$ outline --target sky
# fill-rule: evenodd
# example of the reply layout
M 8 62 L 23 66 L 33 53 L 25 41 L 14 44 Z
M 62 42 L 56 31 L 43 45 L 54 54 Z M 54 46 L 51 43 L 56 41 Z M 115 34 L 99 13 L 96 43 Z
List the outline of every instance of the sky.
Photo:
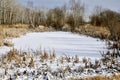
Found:
M 88 8 L 94 8 L 94 6 L 99 5 L 97 6 L 102 6 L 103 8 L 107 8 L 115 10 L 120 10 L 120 0 L 81 0 L 81 2 L 85 4 L 87 7 Z M 58 6 L 60 6 L 64 4 L 64 3 L 68 3 L 69 1 L 70 0 L 17 0 L 23 4 L 27 5 L 27 2 L 29 1 L 33 1 L 34 2 L 34 6 L 40 7 L 51 8 Z
M 102 6 L 102 8 L 105 8 L 110 9 L 114 11 L 120 12 L 120 0 L 81 0 L 81 3 L 84 4 L 85 4 L 85 6 L 86 10 L 85 10 L 87 15 L 89 15 L 93 13 L 95 8 L 95 6 Z M 54 8 L 55 7 L 64 5 L 65 3 L 68 4 L 69 0 L 22 0 L 18 0 L 19 2 L 25 5 L 27 5 L 27 2 L 29 1 L 33 1 L 34 2 L 34 6 L 36 7 L 45 8 Z

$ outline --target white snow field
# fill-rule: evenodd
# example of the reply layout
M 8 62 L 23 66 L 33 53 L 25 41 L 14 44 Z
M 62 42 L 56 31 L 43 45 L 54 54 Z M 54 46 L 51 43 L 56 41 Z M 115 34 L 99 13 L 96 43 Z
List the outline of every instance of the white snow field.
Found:
M 29 33 L 25 35 L 18 38 L 12 39 L 12 41 L 14 44 L 14 48 L 21 51 L 17 51 L 13 49 L 14 52 L 11 52 L 11 51 L 7 54 L 1 56 L 0 61 L 0 80 L 74 80 L 70 78 L 79 78 L 76 80 L 80 80 L 82 78 L 87 77 L 100 76 L 98 75 L 105 76 L 110 76 L 114 73 L 118 73 L 120 68 L 116 65 L 113 65 L 113 68 L 108 68 L 107 64 L 103 64 L 104 62 L 104 58 L 102 58 L 99 51 L 103 51 L 106 52 L 107 50 L 105 41 L 101 41 L 101 40 L 83 35 L 74 34 L 69 32 L 40 32 L 38 33 Z M 8 51 L 13 48 L 7 47 L 1 47 L 0 51 L 1 54 Z M 47 59 L 45 53 L 47 53 L 48 53 Z M 54 49 L 55 50 L 55 54 L 53 57 Z M 43 49 L 43 53 L 39 51 Z M 30 51 L 32 53 L 34 54 L 29 54 Z M 28 52 L 24 52 L 24 51 L 28 51 Z M 52 56 L 52 57 L 50 56 L 51 54 Z M 110 63 L 109 60 L 108 63 Z M 118 65 L 118 60 L 117 63 Z M 45 48 L 45 52 L 44 51 Z
M 81 57 L 82 57 L 99 58 L 100 56 L 100 51 L 105 52 L 107 51 L 105 43 L 105 41 L 101 41 L 101 40 L 94 38 L 85 36 L 85 35 L 74 34 L 70 32 L 37 32 L 39 33 L 33 32 L 35 33 L 29 33 L 25 35 L 18 38 L 13 39 L 12 41 L 14 44 L 14 48 L 16 48 L 18 50 L 24 50 L 26 51 L 37 50 L 41 48 L 42 50 L 46 49 L 45 50 L 50 52 L 51 51 L 55 50 L 55 52 L 56 52 L 58 56 L 67 54 L 68 55 L 77 55 Z M 4 47 L 0 48 L 0 53 L 2 53 L 6 51 L 7 52 L 9 50 L 8 47 Z

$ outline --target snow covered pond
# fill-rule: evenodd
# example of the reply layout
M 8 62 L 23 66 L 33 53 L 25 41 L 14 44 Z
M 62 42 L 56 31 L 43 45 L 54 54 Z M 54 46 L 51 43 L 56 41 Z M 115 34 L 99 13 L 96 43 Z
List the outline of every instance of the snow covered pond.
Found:
M 40 32 L 36 33 L 29 33 L 25 35 L 20 37 L 21 38 L 16 38 L 11 41 L 14 43 L 14 48 L 18 49 L 19 50 L 23 50 L 28 51 L 32 49 L 32 50 L 36 50 L 41 48 L 42 50 L 46 49 L 45 50 L 50 52 L 51 50 L 51 53 L 54 49 L 57 55 L 65 55 L 63 54 L 72 55 L 77 55 L 81 57 L 82 57 L 99 58 L 100 56 L 100 51 L 107 51 L 105 43 L 105 41 L 101 41 L 101 40 L 83 35 L 74 34 L 69 32 Z M 5 49 L 7 49 L 6 52 L 8 49 L 8 47 L 2 47 L 4 48 L 0 48 L 0 53 Z

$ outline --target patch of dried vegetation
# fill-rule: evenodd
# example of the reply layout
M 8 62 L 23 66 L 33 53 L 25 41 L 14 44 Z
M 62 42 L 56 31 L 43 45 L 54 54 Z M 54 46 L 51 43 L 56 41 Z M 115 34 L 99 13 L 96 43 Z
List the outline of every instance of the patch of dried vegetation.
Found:
M 102 39 L 107 38 L 110 36 L 110 32 L 108 28 L 107 27 L 103 27 L 95 26 L 88 24 L 81 26 L 80 27 L 75 29 L 75 33 L 76 32 L 87 35 L 94 37 L 98 37 Z
M 37 74 L 35 75 L 39 76 L 42 74 L 43 71 L 50 73 L 53 78 L 52 80 L 53 80 L 57 79 L 55 77 L 62 80 L 66 80 L 66 76 L 67 77 L 71 78 L 68 80 L 119 80 L 120 78 L 120 73 L 118 72 L 112 72 L 114 73 L 107 75 L 108 74 L 104 74 L 106 75 L 102 74 L 96 72 L 100 72 L 96 70 L 100 68 L 103 69 L 99 66 L 102 65 L 99 61 L 99 60 L 92 61 L 88 58 L 85 58 L 81 59 L 76 55 L 72 57 L 70 56 L 64 55 L 66 56 L 62 56 L 58 58 L 57 59 L 55 51 L 48 53 L 46 50 L 42 51 L 41 52 L 41 48 L 39 51 L 35 51 L 34 53 L 25 52 L 21 51 L 17 51 L 17 50 L 13 48 L 13 49 L 8 52 L 7 54 L 3 54 L 0 59 L 0 64 L 1 62 L 0 68 L 5 69 L 5 75 L 7 75 L 8 74 L 6 68 L 9 70 L 13 70 L 18 68 L 20 69 L 22 68 L 27 69 L 25 68 L 35 69 L 35 71 L 39 69 L 43 69 L 40 75 L 39 75 L 37 71 Z M 54 64 L 54 66 L 58 67 L 56 71 L 52 70 L 51 66 L 49 65 Z M 87 70 L 86 76 L 81 76 L 81 75 L 85 73 Z M 97 75 L 92 75 L 92 74 L 96 73 L 95 74 Z M 28 72 L 28 74 L 32 74 L 31 73 Z M 109 71 L 108 67 L 107 69 L 107 70 Z M 91 72 L 91 75 L 89 75 L 90 74 Z M 77 75 L 75 75 L 76 73 Z M 78 74 L 79 76 L 77 76 Z M 76 66 L 77 65 L 79 66 Z M 33 74 L 34 75 L 36 74 Z M 88 76 L 87 75 L 88 73 Z
M 21 36 L 19 35 L 23 35 L 27 33 L 28 32 L 27 27 L 27 25 L 17 24 L 15 25 L 0 25 L 0 46 L 5 46 L 3 45 L 8 46 L 12 46 L 13 44 L 9 41 L 7 39 L 15 38 Z
M 71 79 L 69 80 L 120 80 L 120 73 L 116 73 L 118 74 L 114 74 L 110 76 L 106 76 L 102 75 L 90 77 L 78 78 L 71 77 Z
M 38 32 L 51 31 L 55 31 L 52 27 L 48 27 L 42 26 L 44 27 L 39 26 L 34 28 L 29 28 L 29 25 L 23 24 L 15 24 L 11 25 L 0 25 L 0 46 L 5 46 L 3 45 L 8 46 L 13 46 L 11 45 L 12 43 L 11 44 L 9 40 L 9 43 L 7 40 L 7 42 L 3 40 L 8 39 L 19 37 L 22 35 L 26 34 L 28 32 Z

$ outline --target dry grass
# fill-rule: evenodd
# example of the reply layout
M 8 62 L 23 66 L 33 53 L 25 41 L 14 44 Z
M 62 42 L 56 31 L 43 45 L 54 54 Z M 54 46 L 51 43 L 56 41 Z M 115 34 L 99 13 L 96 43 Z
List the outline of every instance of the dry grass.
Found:
M 71 61 L 71 57 L 66 55 L 65 58 L 66 62 L 70 63 Z
M 3 42 L 4 36 L 3 29 L 4 28 L 0 27 L 0 46 L 4 45 L 3 44 Z
M 29 67 L 34 67 L 34 61 L 32 57 L 29 64 Z
M 40 54 L 41 52 L 40 57 L 40 61 L 43 62 L 49 60 L 50 60 L 51 63 L 55 60 L 56 56 L 55 51 L 51 52 L 53 53 L 48 53 L 45 49 L 43 53 L 41 51 Z
M 7 39 L 5 40 L 18 37 L 21 35 L 27 34 L 26 33 L 27 31 L 28 33 L 27 28 L 26 26 L 28 25 L 17 24 L 15 25 L 0 25 L 0 46 L 4 46 L 2 45 L 9 46 L 13 46 L 13 44 L 9 41 L 5 41 L 3 40 Z
M 120 80 L 120 73 L 115 73 L 117 74 L 114 74 L 110 76 L 104 76 L 102 75 L 90 77 L 79 78 L 71 77 L 71 79 L 69 80 Z
M 88 24 L 81 26 L 78 28 L 77 27 L 75 31 L 79 33 L 80 33 L 91 36 L 95 37 L 104 38 L 108 38 L 110 36 L 110 32 L 108 28 L 106 27 L 101 27 L 95 26 Z
M 33 55 L 26 52 L 18 51 L 17 50 L 13 48 L 14 49 L 10 50 L 8 54 L 6 54 L 2 55 L 0 61 L 1 61 L 1 65 L 0 66 L 4 67 L 3 66 L 3 65 L 6 66 L 7 66 L 7 68 L 12 70 L 16 67 L 17 68 L 22 68 L 29 67 L 30 69 L 36 67 L 37 63 L 36 65 L 36 56 L 39 57 L 40 57 L 38 61 L 42 60 L 45 61 L 54 60 L 54 62 L 57 61 L 53 59 L 55 59 L 59 60 L 57 64 L 56 62 L 56 64 L 60 65 L 59 63 L 63 63 L 63 65 L 65 61 L 65 64 L 69 64 L 69 61 L 68 62 L 66 61 L 67 59 L 71 61 L 71 62 L 75 63 L 74 60 L 77 60 L 77 64 L 81 62 L 77 56 L 75 56 L 72 58 L 69 56 L 63 56 L 58 59 L 56 58 L 54 50 L 51 54 L 49 53 L 47 53 L 44 49 L 44 52 L 39 52 L 42 54 Z M 101 75 L 97 74 L 97 76 L 89 76 L 85 75 L 88 77 L 73 76 L 69 79 L 72 80 L 120 80 L 120 73 L 115 72 L 117 73 L 113 73 L 110 75 Z M 80 73 L 85 73 L 83 72 L 87 70 L 85 69 L 89 69 L 84 67 L 86 66 L 81 66 L 81 65 L 76 68 L 76 70 L 73 70 L 70 65 L 66 65 L 68 66 L 62 67 L 62 66 L 58 68 L 58 73 L 59 73 L 63 74 L 61 73 L 70 74 L 72 72 L 78 73 L 82 74 Z M 90 60 L 86 58 L 83 58 L 82 64 L 83 63 L 84 63 L 88 65 L 90 65 Z M 97 67 L 98 67 L 100 63 L 99 60 L 95 60 L 94 64 L 93 62 L 92 64 Z M 45 62 L 42 63 L 48 67 L 47 70 L 47 71 L 52 72 L 52 71 L 48 64 Z M 12 65 L 8 66 L 6 65 L 10 64 L 12 63 Z M 7 70 L 5 71 L 6 73 L 7 75 Z
M 70 66 L 67 66 L 64 70 L 65 73 L 69 73 L 71 70 Z
M 3 46 L 4 44 L 4 39 L 9 39 L 19 37 L 22 35 L 26 34 L 28 32 L 38 32 L 51 31 L 56 31 L 52 28 L 45 27 L 43 28 L 38 27 L 34 28 L 29 28 L 29 25 L 25 24 L 14 24 L 10 25 L 0 25 L 0 46 Z M 8 46 L 6 44 L 5 42 L 5 46 Z
M 50 62 L 50 63 L 54 63 L 52 62 L 54 61 L 56 56 L 54 51 L 52 54 L 51 52 L 49 56 Z
M 43 28 L 37 27 L 35 28 L 30 28 L 30 31 L 35 32 L 40 32 L 51 31 L 55 31 L 55 29 L 51 27 L 45 27 Z
M 11 38 L 15 38 L 21 36 L 19 35 L 23 35 L 26 34 L 27 30 L 28 29 L 22 28 L 18 28 L 20 29 L 14 28 L 3 28 L 3 33 L 5 34 L 3 34 L 5 39 L 8 38 L 6 39 Z
M 12 63 L 15 65 L 13 66 L 21 67 L 19 66 L 25 67 L 26 66 L 30 67 L 34 67 L 34 61 L 33 57 L 29 54 L 24 54 L 24 52 L 18 51 L 17 50 L 13 48 L 13 49 L 8 52 L 8 54 L 6 54 L 2 55 L 1 60 L 2 60 L 2 64 L 8 65 L 7 64 Z M 11 65 L 10 67 L 12 67 Z M 26 61 L 26 59 L 27 59 L 27 60 Z M 29 63 L 29 64 L 28 65 L 28 63 Z

